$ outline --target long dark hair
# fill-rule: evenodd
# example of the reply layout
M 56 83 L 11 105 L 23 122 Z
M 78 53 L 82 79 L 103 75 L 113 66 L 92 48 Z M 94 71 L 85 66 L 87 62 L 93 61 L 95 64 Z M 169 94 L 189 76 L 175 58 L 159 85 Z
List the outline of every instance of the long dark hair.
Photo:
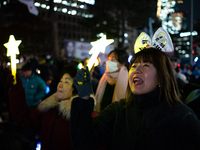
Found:
M 143 50 L 140 51 L 134 55 L 131 61 L 131 65 L 134 63 L 140 63 L 141 61 L 146 62 L 152 63 L 155 68 L 156 68 L 158 76 L 158 79 L 161 86 L 159 87 L 161 88 L 160 93 L 160 97 L 163 96 L 164 96 L 170 106 L 176 101 L 181 102 L 180 97 L 180 96 L 176 80 L 174 75 L 173 70 L 170 59 L 169 58 L 165 53 L 155 48 L 154 48 L 150 47 L 152 48 L 147 48 Z M 128 89 L 127 105 L 128 105 L 132 102 L 130 86 Z

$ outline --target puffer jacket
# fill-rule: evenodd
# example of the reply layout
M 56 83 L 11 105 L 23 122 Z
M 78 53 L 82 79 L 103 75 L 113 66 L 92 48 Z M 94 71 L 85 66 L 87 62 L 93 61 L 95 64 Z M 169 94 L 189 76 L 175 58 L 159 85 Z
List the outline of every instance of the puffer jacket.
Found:
M 27 104 L 29 108 L 34 107 L 35 107 L 39 104 L 41 99 L 46 95 L 46 85 L 43 79 L 33 73 L 29 78 L 27 78 L 23 76 L 21 76 L 21 78 L 23 85 L 25 89 L 26 99 Z

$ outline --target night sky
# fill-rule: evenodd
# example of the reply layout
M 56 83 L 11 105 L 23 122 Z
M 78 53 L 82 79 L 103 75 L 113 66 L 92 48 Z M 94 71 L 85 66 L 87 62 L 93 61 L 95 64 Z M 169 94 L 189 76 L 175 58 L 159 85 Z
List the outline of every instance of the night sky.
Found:
M 193 0 L 193 18 L 195 19 L 199 19 L 200 17 L 200 0 Z M 190 14 L 191 4 L 191 0 L 181 0 L 184 2 L 182 4 L 178 4 L 177 2 L 177 5 L 179 9 L 179 11 L 184 11 L 188 10 L 189 15 Z

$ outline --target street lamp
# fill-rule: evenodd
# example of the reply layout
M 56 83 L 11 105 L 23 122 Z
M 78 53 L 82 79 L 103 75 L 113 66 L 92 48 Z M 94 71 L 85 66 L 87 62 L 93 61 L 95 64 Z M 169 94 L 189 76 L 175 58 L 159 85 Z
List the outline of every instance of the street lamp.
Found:
M 191 33 L 190 36 L 190 64 L 194 63 L 193 62 L 193 57 L 192 53 L 193 49 L 193 34 L 192 36 L 193 28 L 193 0 L 191 0 L 191 18 L 190 22 L 191 20 L 190 24 L 191 22 L 190 33 Z

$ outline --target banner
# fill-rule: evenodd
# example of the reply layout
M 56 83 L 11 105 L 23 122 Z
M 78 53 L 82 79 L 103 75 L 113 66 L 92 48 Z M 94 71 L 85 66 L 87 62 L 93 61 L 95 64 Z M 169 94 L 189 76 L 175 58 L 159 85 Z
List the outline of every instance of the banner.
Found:
M 73 57 L 76 58 L 83 60 L 91 57 L 91 54 L 90 56 L 89 52 L 92 47 L 92 45 L 88 42 L 83 42 L 75 41 L 67 39 L 65 39 L 64 42 L 64 56 L 68 59 Z M 107 62 L 107 57 L 110 51 L 114 50 L 114 45 L 110 44 L 112 45 L 108 45 L 105 50 L 105 53 L 100 53 L 99 55 L 99 59 L 100 57 L 101 61 L 100 65 L 104 63 L 106 60 Z

